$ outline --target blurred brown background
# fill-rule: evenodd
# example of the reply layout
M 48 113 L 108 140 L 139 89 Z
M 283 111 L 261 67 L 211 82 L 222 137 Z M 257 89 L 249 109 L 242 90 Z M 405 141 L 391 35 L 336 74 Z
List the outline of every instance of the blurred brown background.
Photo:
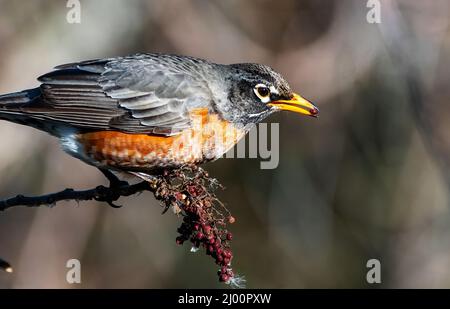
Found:
M 228 188 L 219 194 L 238 220 L 233 226 L 234 269 L 245 276 L 250 288 L 311 288 L 373 287 L 366 282 L 366 260 L 378 258 L 382 267 L 382 284 L 375 287 L 450 287 L 450 231 L 448 162 L 450 158 L 450 86 L 450 1 L 381 0 L 381 25 L 366 22 L 366 0 L 200 1 L 122 1 L 100 0 L 81 1 L 81 24 L 68 24 L 66 1 L 22 1 L 0 0 L 0 94 L 37 86 L 35 78 L 60 63 L 140 52 L 161 52 L 185 54 L 223 63 L 258 62 L 270 65 L 285 76 L 293 88 L 317 104 L 321 110 L 320 120 L 308 119 L 285 113 L 271 117 L 269 121 L 280 122 L 280 164 L 276 170 L 261 170 L 256 159 L 223 159 L 208 165 L 207 169 Z M 163 214 L 151 194 L 146 194 L 121 200 L 124 208 L 114 209 L 103 204 L 66 202 L 52 208 L 29 209 L 16 207 L 0 214 L 0 256 L 11 262 L 16 270 L 12 275 L 0 271 L 0 288 L 168 288 L 225 287 L 218 283 L 213 261 L 202 253 L 191 254 L 187 245 L 181 247 L 174 244 L 179 220 L 171 213 Z M 88 188 L 106 182 L 97 170 L 62 153 L 55 139 L 33 129 L 0 121 L 0 199 L 17 194 L 41 194 L 69 187 Z M 66 260 L 79 258 L 82 265 L 82 285 L 69 285 L 66 281 Z

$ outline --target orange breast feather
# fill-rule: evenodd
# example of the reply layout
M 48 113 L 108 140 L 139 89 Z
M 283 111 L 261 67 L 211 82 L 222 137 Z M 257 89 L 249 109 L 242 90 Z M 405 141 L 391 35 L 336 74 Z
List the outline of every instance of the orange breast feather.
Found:
M 198 109 L 190 113 L 192 127 L 174 136 L 163 136 L 140 134 L 132 134 L 115 131 L 101 131 L 79 134 L 77 138 L 87 156 L 103 165 L 111 166 L 123 169 L 129 168 L 138 169 L 149 169 L 159 167 L 174 167 L 186 164 L 195 164 L 221 157 L 227 151 L 236 144 L 245 133 L 243 129 L 237 127 L 231 123 L 220 119 L 217 115 L 208 113 L 208 109 Z

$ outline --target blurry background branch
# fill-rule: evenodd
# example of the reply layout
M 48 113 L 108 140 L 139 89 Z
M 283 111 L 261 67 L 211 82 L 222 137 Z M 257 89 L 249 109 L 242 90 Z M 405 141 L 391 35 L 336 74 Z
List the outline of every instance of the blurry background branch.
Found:
M 10 264 L 6 261 L 0 258 L 0 269 L 1 269 L 9 273 L 11 273 L 13 270 Z

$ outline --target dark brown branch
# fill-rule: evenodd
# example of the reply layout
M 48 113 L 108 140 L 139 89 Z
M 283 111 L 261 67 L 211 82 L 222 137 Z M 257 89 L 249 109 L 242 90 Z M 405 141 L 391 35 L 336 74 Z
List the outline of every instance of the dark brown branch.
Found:
M 62 200 L 72 200 L 81 201 L 94 200 L 107 203 L 113 207 L 122 207 L 112 203 L 117 200 L 122 196 L 129 196 L 144 191 L 154 191 L 148 182 L 143 181 L 139 183 L 131 185 L 114 186 L 112 187 L 98 186 L 92 189 L 77 191 L 69 188 L 59 192 L 38 196 L 28 196 L 18 195 L 12 198 L 0 201 L 0 211 L 3 211 L 9 208 L 17 206 L 36 207 L 46 205 L 51 206 Z
M 114 208 L 121 207 L 112 203 L 117 200 L 122 196 L 129 196 L 144 191 L 155 192 L 155 186 L 145 180 L 139 183 L 131 185 L 127 184 L 117 185 L 112 184 L 110 187 L 98 186 L 92 189 L 76 191 L 75 189 L 68 188 L 59 192 L 38 196 L 28 196 L 20 195 L 4 200 L 0 200 L 0 212 L 16 206 L 37 207 L 45 205 L 52 206 L 58 202 L 64 200 L 70 200 L 81 201 L 94 200 L 107 203 Z M 0 269 L 11 273 L 13 270 L 10 264 L 6 261 L 0 258 Z
M 238 287 L 242 286 L 243 281 L 240 276 L 235 275 L 231 267 L 233 256 L 230 243 L 233 237 L 226 227 L 228 223 L 232 224 L 235 220 L 223 203 L 215 196 L 214 189 L 223 188 L 214 178 L 209 177 L 207 172 L 196 166 L 184 166 L 174 170 L 167 170 L 156 176 L 150 176 L 144 181 L 131 185 L 118 179 L 110 172 L 103 170 L 101 171 L 110 181 L 110 187 L 101 186 L 88 190 L 76 191 L 70 188 L 59 192 L 39 196 L 29 197 L 20 195 L 0 202 L 0 211 L 17 206 L 36 207 L 44 205 L 51 206 L 62 200 L 72 200 L 79 201 L 94 200 L 107 203 L 113 207 L 121 207 L 112 203 L 124 196 L 129 196 L 144 191 L 151 191 L 164 208 L 163 213 L 170 208 L 183 219 L 181 225 L 177 230 L 178 234 L 176 241 L 180 245 L 186 242 L 190 242 L 195 251 L 204 248 L 206 253 L 214 258 L 216 264 L 220 266 L 219 281 Z M 0 259 L 0 268 L 11 273 L 13 268 L 7 262 Z

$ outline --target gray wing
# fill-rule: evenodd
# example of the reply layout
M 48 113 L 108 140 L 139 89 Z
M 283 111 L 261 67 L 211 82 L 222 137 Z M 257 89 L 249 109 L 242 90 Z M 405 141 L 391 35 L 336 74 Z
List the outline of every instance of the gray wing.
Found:
M 173 135 L 190 126 L 190 122 L 188 113 L 190 109 L 198 107 L 209 107 L 212 99 L 207 84 L 202 76 L 202 64 L 202 60 L 186 57 L 151 54 L 144 54 L 127 57 L 96 60 L 58 66 L 56 70 L 40 77 L 42 98 L 38 103 L 31 104 L 26 111 L 38 118 L 44 118 L 64 122 L 72 126 L 87 129 L 117 130 L 130 133 Z

